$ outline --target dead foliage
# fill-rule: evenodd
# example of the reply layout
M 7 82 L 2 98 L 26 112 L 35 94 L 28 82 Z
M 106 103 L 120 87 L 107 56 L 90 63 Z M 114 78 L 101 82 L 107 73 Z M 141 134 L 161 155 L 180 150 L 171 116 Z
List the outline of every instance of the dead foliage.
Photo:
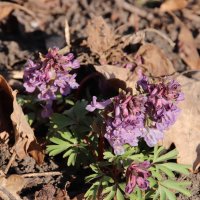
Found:
M 135 57 L 136 59 L 139 58 L 142 60 L 142 64 L 152 75 L 153 76 L 157 77 L 166 75 L 170 75 L 174 73 L 175 71 L 175 70 L 171 62 L 166 56 L 160 48 L 153 44 L 145 44 L 141 46 L 137 53 Z
M 21 200 L 20 195 L 19 197 L 18 192 L 20 192 L 22 190 L 26 183 L 26 180 L 22 177 L 19 175 L 13 174 L 15 175 L 11 175 L 7 178 L 6 178 L 3 176 L 0 177 L 0 198 L 2 198 L 4 200 Z
M 37 144 L 34 134 L 33 130 L 32 129 L 28 123 L 26 117 L 23 112 L 21 107 L 17 102 L 17 91 L 13 91 L 8 84 L 4 78 L 0 74 L 0 94 L 1 96 L 0 107 L 2 110 L 0 117 L 1 120 L 0 129 L 1 130 L 0 135 L 4 137 L 6 132 L 9 136 L 10 140 L 14 139 L 15 143 L 13 147 L 13 149 L 16 153 L 17 156 L 22 159 L 23 158 L 28 155 L 28 150 L 31 144 Z M 34 156 L 37 162 L 41 163 L 44 157 L 40 156 L 37 153 L 37 156 Z M 37 150 L 36 145 L 32 147 L 32 151 Z M 41 151 L 37 152 L 41 154 Z M 2 137 L 1 140 L 3 139 Z
M 179 48 L 180 48 L 179 52 L 180 56 L 184 61 L 191 69 L 200 69 L 200 59 L 198 51 L 197 52 L 196 42 L 193 37 L 191 31 L 183 24 L 181 24 L 181 27 L 179 35 Z
M 160 8 L 160 10 L 165 12 L 168 11 L 173 11 L 180 10 L 186 7 L 188 3 L 188 0 L 167 0 L 163 2 Z

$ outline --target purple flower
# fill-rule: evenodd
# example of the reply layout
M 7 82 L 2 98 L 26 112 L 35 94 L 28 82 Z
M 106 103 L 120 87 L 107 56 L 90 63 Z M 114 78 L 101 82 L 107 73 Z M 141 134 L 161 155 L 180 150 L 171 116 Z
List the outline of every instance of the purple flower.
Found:
M 107 125 L 106 128 L 106 132 L 105 137 L 113 148 L 116 155 L 120 155 L 124 153 L 124 150 L 123 145 L 125 144 L 129 144 L 132 146 L 138 146 L 139 137 L 141 136 L 141 132 L 139 129 L 135 128 L 127 123 L 124 122 L 120 125 L 115 127 L 111 125 Z
M 97 109 L 103 109 L 112 102 L 111 101 L 110 99 L 109 99 L 105 101 L 101 102 L 97 102 L 97 97 L 95 96 L 93 96 L 93 100 L 92 100 L 91 104 L 90 104 L 86 106 L 86 110 L 90 111 L 91 112 L 92 112 Z
M 121 92 L 120 94 L 112 99 L 112 103 L 105 109 L 105 118 L 106 130 L 105 137 L 113 148 L 115 154 L 122 154 L 124 150 L 123 149 L 123 145 L 125 144 L 129 144 L 132 146 L 137 146 L 138 144 L 139 139 L 142 135 L 141 134 L 141 128 L 144 128 L 144 116 L 145 118 L 144 111 L 145 113 L 144 103 L 147 99 L 145 97 L 141 95 L 135 96 Z
M 151 147 L 155 146 L 158 142 L 158 141 L 163 139 L 164 135 L 163 132 L 160 131 L 156 129 L 150 128 L 148 129 L 143 129 L 143 133 L 142 136 L 149 147 Z
M 46 101 L 50 102 L 56 99 L 56 95 L 59 93 L 64 96 L 68 95 L 71 91 L 71 89 L 75 89 L 79 86 L 75 79 L 76 75 L 71 73 L 71 69 L 75 69 L 80 67 L 79 61 L 75 60 L 72 52 L 65 56 L 59 54 L 59 48 L 48 49 L 48 53 L 44 56 L 40 56 L 40 59 L 36 61 L 28 60 L 25 65 L 24 74 L 24 86 L 27 92 L 31 93 L 36 92 L 40 101 Z M 45 106 L 45 110 L 47 107 L 51 111 L 50 104 L 47 105 L 49 106 Z M 44 116 L 48 116 L 47 114 L 52 112 L 45 112 L 46 114 L 41 114 Z
M 149 181 L 147 180 L 151 175 L 148 169 L 151 165 L 149 161 L 145 161 L 141 163 L 132 163 L 127 169 L 126 174 L 127 182 L 125 190 L 125 192 L 129 194 L 133 192 L 133 191 L 136 186 L 136 185 L 142 190 L 147 190 L 149 187 Z
M 147 124 L 149 128 L 158 129 L 159 131 L 163 131 L 175 123 L 176 120 L 180 111 L 177 106 L 178 102 L 184 99 L 183 93 L 181 91 L 181 87 L 179 83 L 177 81 L 173 80 L 164 79 L 156 81 L 152 81 L 150 82 L 146 76 L 142 76 L 142 77 L 137 83 L 137 87 L 138 91 L 142 94 L 146 94 L 147 98 L 147 100 L 145 104 L 146 112 L 146 118 L 145 116 L 146 121 L 151 122 Z

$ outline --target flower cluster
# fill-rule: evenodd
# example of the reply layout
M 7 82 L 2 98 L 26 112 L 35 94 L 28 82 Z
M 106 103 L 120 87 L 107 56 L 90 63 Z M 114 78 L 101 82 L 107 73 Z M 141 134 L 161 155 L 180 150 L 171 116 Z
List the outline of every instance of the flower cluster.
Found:
M 123 145 L 125 144 L 129 144 L 132 146 L 137 146 L 138 144 L 138 139 L 141 135 L 141 133 L 140 129 L 143 128 L 144 117 L 145 109 L 144 104 L 146 100 L 142 95 L 134 96 L 127 94 L 127 95 L 123 92 L 121 92 L 118 96 L 114 97 L 111 104 L 107 107 L 105 111 L 105 115 L 106 131 L 105 137 L 109 142 L 112 147 L 113 147 L 115 154 L 123 154 L 124 152 Z
M 142 190 L 147 190 L 149 187 L 149 181 L 146 179 L 151 175 L 148 169 L 151 165 L 149 161 L 145 161 L 141 163 L 133 163 L 128 167 L 126 172 L 127 182 L 125 190 L 125 192 L 129 194 L 132 193 L 132 192 L 136 186 L 136 185 Z
M 42 112 L 42 117 L 47 117 L 51 115 L 52 111 L 52 103 L 56 98 L 56 94 L 59 93 L 65 96 L 69 94 L 71 90 L 77 88 L 78 84 L 75 79 L 76 75 L 69 72 L 73 69 L 76 69 L 80 67 L 79 61 L 75 60 L 72 52 L 65 56 L 59 54 L 59 49 L 55 47 L 55 48 L 49 50 L 45 56 L 41 56 L 39 60 L 36 61 L 28 60 L 25 66 L 24 75 L 24 86 L 27 92 L 31 93 L 35 91 L 35 89 L 38 94 L 38 99 L 41 101 L 45 101 L 46 103 Z
M 174 124 L 180 111 L 180 110 L 177 106 L 177 102 L 183 100 L 183 95 L 181 92 L 180 84 L 174 80 L 154 81 L 150 79 L 143 75 L 137 83 L 136 90 L 137 88 L 138 94 L 136 95 L 126 94 L 125 92 L 121 92 L 118 96 L 114 97 L 106 104 L 103 102 L 96 102 L 96 96 L 95 98 L 95 102 L 85 108 L 92 112 L 96 109 L 104 109 L 104 122 L 106 126 L 106 130 L 105 137 L 109 142 L 112 147 L 113 147 L 115 154 L 124 154 L 123 144 L 129 144 L 132 146 L 138 146 L 139 139 L 143 138 L 147 145 L 151 147 L 157 144 L 159 140 L 163 139 L 163 131 L 167 129 L 170 126 Z

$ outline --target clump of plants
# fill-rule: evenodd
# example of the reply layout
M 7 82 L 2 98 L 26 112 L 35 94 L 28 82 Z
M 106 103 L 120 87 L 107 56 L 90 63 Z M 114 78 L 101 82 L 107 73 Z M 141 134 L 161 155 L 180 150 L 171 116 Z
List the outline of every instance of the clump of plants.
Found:
M 184 95 L 181 91 L 181 85 L 175 80 L 169 77 L 154 78 L 145 76 L 142 72 L 138 72 L 138 79 L 136 85 L 131 86 L 137 91 L 134 93 L 128 89 L 125 90 L 119 89 L 118 95 L 112 97 L 108 99 L 103 99 L 101 94 L 95 96 L 89 95 L 82 100 L 76 98 L 75 91 L 79 86 L 76 79 L 77 71 L 75 70 L 81 66 L 71 53 L 62 56 L 58 48 L 54 48 L 49 50 L 45 56 L 41 55 L 39 59 L 35 61 L 29 60 L 25 66 L 24 83 L 27 92 L 35 95 L 35 101 L 41 105 L 41 114 L 43 118 L 49 119 L 48 130 L 50 144 L 46 147 L 50 156 L 54 156 L 62 154 L 67 166 L 75 166 L 85 168 L 91 168 L 91 174 L 85 177 L 85 181 L 90 186 L 85 194 L 85 199 L 124 200 L 122 199 L 142 200 L 151 199 L 172 200 L 176 200 L 176 193 L 182 193 L 187 196 L 190 196 L 190 192 L 185 188 L 191 183 L 176 181 L 177 174 L 188 174 L 188 166 L 175 163 L 178 153 L 175 149 L 168 151 L 158 144 L 164 137 L 165 131 L 175 123 L 178 116 L 181 111 L 178 106 L 179 102 L 184 100 Z M 53 110 L 58 106 L 62 109 L 55 109 L 58 113 Z

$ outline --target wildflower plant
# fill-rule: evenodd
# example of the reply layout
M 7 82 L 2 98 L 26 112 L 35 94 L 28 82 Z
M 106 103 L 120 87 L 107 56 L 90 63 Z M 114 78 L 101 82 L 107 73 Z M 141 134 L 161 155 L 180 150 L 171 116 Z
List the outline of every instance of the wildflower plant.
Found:
M 177 164 L 173 161 L 177 158 L 178 152 L 175 150 L 168 151 L 158 144 L 164 137 L 165 131 L 175 123 L 178 116 L 181 111 L 178 106 L 179 102 L 184 100 L 184 96 L 181 90 L 180 84 L 175 80 L 164 77 L 155 79 L 141 74 L 135 87 L 137 92 L 135 93 L 120 90 L 117 96 L 99 101 L 97 96 L 93 96 L 91 102 L 69 97 L 70 93 L 79 86 L 76 80 L 76 73 L 72 70 L 80 67 L 78 61 L 74 58 L 73 54 L 61 55 L 56 47 L 49 50 L 47 54 L 36 61 L 28 61 L 25 67 L 24 80 L 24 86 L 27 92 L 37 94 L 37 100 L 42 103 L 43 108 L 42 113 L 42 117 L 50 117 L 49 130 L 49 139 L 50 143 L 47 147 L 50 156 L 55 156 L 61 153 L 68 166 L 74 166 L 91 169 L 91 173 L 85 178 L 85 182 L 90 186 L 85 195 L 86 199 L 122 200 L 126 199 L 137 200 L 144 200 L 148 199 L 155 200 L 159 199 L 164 200 L 176 200 L 176 193 L 179 192 L 190 197 L 190 192 L 185 188 L 191 183 L 187 182 L 177 182 L 176 178 L 178 174 L 183 174 L 187 175 L 189 166 Z M 58 94 L 64 96 L 65 102 L 69 104 L 59 113 L 53 112 L 52 106 L 54 101 L 58 100 Z

